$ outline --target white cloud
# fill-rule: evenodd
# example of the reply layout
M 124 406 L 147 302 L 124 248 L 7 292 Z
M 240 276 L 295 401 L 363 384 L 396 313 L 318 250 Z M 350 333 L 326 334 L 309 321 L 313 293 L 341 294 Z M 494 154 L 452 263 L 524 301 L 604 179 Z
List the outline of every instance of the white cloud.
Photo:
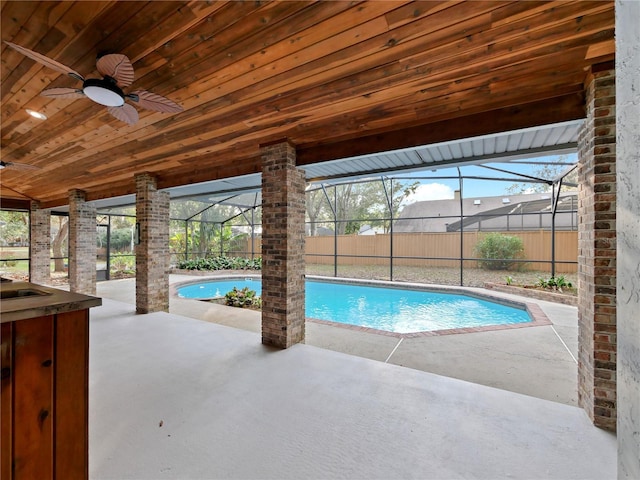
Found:
M 420 184 L 414 193 L 408 196 L 402 203 L 405 205 L 421 201 L 449 199 L 454 199 L 454 190 L 450 187 L 446 185 L 438 183 Z

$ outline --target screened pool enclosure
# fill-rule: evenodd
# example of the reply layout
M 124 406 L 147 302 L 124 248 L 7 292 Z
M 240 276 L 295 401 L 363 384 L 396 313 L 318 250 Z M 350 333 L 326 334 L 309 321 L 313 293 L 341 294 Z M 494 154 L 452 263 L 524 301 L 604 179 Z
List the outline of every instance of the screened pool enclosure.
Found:
M 577 189 L 572 179 L 575 175 L 575 158 L 561 156 L 481 165 L 471 165 L 412 173 L 383 174 L 358 178 L 322 180 L 308 183 L 306 194 L 306 272 L 318 275 L 473 286 L 489 281 L 531 282 L 539 278 L 562 275 L 574 280 L 577 268 Z M 172 267 L 189 267 L 189 260 L 222 256 L 255 259 L 261 256 L 261 194 L 258 188 L 219 193 L 172 197 L 170 205 L 170 250 Z M 135 206 L 99 208 L 96 229 L 98 281 L 135 275 Z M 28 220 L 28 212 L 3 212 L 0 268 L 5 275 L 24 275 L 28 270 Z M 52 275 L 64 278 L 67 259 L 65 212 L 52 212 Z M 505 237 L 516 246 L 510 248 L 483 244 L 505 242 Z M 20 218 L 24 229 L 8 226 Z

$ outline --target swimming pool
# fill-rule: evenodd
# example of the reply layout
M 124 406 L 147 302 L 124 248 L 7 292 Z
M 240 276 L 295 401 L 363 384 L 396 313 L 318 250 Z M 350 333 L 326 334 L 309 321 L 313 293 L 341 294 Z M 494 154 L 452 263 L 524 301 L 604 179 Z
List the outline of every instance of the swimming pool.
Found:
M 306 280 L 306 317 L 345 324 L 360 326 L 397 333 L 411 333 L 453 329 L 524 323 L 533 321 L 525 309 L 458 293 L 447 293 L 423 290 L 394 288 L 346 283 Z M 261 283 L 260 279 L 238 278 L 202 282 L 178 287 L 178 296 L 183 298 L 202 299 L 222 297 L 235 286 L 239 289 L 247 287 L 261 294 Z

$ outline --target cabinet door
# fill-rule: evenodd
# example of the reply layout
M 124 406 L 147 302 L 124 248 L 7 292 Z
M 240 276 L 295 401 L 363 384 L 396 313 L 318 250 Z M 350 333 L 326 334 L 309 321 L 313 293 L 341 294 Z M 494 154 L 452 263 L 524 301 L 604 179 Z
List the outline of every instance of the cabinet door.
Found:
M 14 479 L 52 479 L 53 469 L 54 377 L 54 351 L 53 347 L 54 331 L 54 316 L 45 316 L 13 322 L 13 364 L 11 370 L 11 386 L 13 397 L 12 426 L 13 442 L 13 450 L 12 454 Z
M 88 376 L 89 310 L 56 314 L 56 360 L 55 377 L 56 391 L 55 414 L 55 479 L 77 479 L 88 478 Z
M 2 378 L 0 430 L 1 434 L 1 451 L 0 478 L 9 480 L 32 479 L 88 479 L 88 374 L 89 310 L 82 310 L 5 323 L 1 327 L 1 356 Z

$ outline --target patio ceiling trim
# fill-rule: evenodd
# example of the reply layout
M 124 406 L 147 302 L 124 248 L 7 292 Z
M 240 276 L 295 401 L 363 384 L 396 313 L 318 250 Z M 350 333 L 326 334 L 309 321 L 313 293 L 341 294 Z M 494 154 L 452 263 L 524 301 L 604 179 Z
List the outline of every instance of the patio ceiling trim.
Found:
M 580 119 L 554 124 L 474 137 L 422 146 L 403 149 L 371 155 L 356 156 L 302 167 L 306 172 L 308 181 L 312 182 L 331 179 L 374 174 L 400 170 L 404 171 L 434 169 L 445 167 L 483 164 L 491 162 L 506 162 L 549 155 L 557 155 L 576 152 L 579 129 L 585 120 Z

